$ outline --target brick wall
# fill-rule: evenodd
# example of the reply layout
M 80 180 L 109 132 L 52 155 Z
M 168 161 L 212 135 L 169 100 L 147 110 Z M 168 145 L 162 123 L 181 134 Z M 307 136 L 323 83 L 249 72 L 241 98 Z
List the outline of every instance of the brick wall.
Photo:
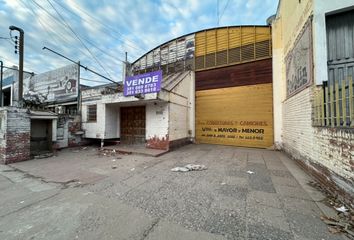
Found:
M 26 109 L 20 109 L 13 107 L 6 107 L 0 109 L 1 126 L 0 135 L 0 147 L 1 163 L 8 164 L 10 163 L 28 160 L 30 159 L 30 116 Z
M 341 194 L 345 200 L 354 197 L 354 129 L 336 128 L 312 127 L 312 112 L 313 88 L 308 88 L 283 102 L 283 122 L 282 141 L 283 149 L 293 157 L 298 160 L 300 164 L 319 180 L 331 191 Z

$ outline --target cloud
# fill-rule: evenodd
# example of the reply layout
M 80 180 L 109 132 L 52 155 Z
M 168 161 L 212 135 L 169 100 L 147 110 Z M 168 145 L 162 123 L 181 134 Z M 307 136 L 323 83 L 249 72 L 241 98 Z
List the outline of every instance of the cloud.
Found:
M 147 52 L 165 42 L 182 35 L 204 29 L 213 27 L 217 25 L 216 12 L 216 0 L 159 0 L 153 1 L 141 0 L 119 1 L 55 0 L 35 0 L 31 1 L 21 0 L 0 0 L 0 37 L 9 37 L 8 25 L 15 25 L 25 30 L 25 68 L 41 72 L 52 70 L 71 63 L 49 51 L 43 51 L 41 47 L 46 46 L 105 75 L 107 75 L 95 60 L 96 57 L 115 81 L 121 80 L 121 72 L 122 66 L 121 62 L 125 57 L 125 52 L 128 52 L 128 60 L 133 61 Z M 249 24 L 265 24 L 266 18 L 276 11 L 277 0 L 219 0 L 219 11 L 223 11 L 219 26 Z M 13 47 L 9 41 L 0 39 L 0 58 L 4 59 L 5 64 L 10 65 L 18 62 L 18 55 L 13 54 Z M 104 81 L 98 77 L 82 70 L 82 77 L 90 79 Z M 65 19 L 77 36 L 62 22 L 61 18 Z M 50 2 L 62 16 L 58 15 L 49 2 Z M 228 7 L 223 10 L 227 3 Z M 93 82 L 86 82 L 87 85 Z

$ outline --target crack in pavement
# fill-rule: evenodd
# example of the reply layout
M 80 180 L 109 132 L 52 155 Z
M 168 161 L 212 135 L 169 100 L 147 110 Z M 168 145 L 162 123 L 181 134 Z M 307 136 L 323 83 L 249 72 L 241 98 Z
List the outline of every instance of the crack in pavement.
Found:
M 142 235 L 142 238 L 139 240 L 143 240 L 146 239 L 146 238 L 156 227 L 160 220 L 159 218 L 157 219 L 155 219 L 149 227 L 149 228 L 144 231 Z
M 45 201 L 50 199 L 60 194 L 60 192 L 58 192 L 50 196 L 43 199 L 41 199 L 37 201 L 27 205 L 21 208 L 17 209 L 14 211 L 7 213 L 3 215 L 0 215 L 0 219 L 1 218 L 11 215 L 20 211 L 24 209 L 29 208 L 34 205 Z

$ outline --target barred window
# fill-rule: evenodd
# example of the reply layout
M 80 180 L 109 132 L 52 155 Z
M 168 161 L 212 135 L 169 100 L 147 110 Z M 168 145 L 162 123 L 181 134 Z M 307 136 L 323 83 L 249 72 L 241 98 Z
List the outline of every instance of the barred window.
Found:
M 97 118 L 97 105 L 89 105 L 87 109 L 88 110 L 87 113 L 87 121 L 90 122 L 96 122 Z

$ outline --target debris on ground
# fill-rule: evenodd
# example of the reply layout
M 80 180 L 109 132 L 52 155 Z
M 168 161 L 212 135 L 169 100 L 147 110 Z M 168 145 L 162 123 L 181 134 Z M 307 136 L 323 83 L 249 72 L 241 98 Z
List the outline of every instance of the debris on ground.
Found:
M 46 158 L 53 157 L 53 153 L 49 152 L 48 153 L 44 153 L 40 154 L 34 156 L 35 159 L 41 159 Z
M 336 219 L 324 216 L 321 217 L 321 218 L 323 222 L 330 226 L 328 226 L 329 233 L 330 231 L 332 234 L 341 233 L 346 233 L 347 235 L 350 239 L 354 239 L 354 226 L 352 221 L 348 221 L 343 219 L 338 220 Z
M 227 183 L 223 182 L 222 181 L 221 185 L 225 185 Z
M 112 169 L 116 169 L 117 167 L 118 166 L 114 165 L 113 164 Z
M 114 149 L 107 149 L 101 148 L 99 149 L 98 150 L 98 155 L 108 156 L 112 156 L 114 157 L 118 155 L 118 154 L 120 155 L 124 154 L 122 155 L 127 155 L 127 153 Z M 116 157 L 116 159 L 121 159 L 121 157 Z
M 348 210 L 345 206 L 340 206 L 342 207 L 334 208 L 339 212 L 343 212 L 341 213 L 348 212 L 349 208 Z
M 247 173 L 250 174 L 254 174 L 255 172 L 248 170 Z
M 180 172 L 197 171 L 205 170 L 208 168 L 204 165 L 194 164 L 188 164 L 183 167 L 176 167 L 171 169 L 171 171 L 176 172 Z
M 337 214 L 335 218 L 334 217 L 322 216 L 321 218 L 328 226 L 328 231 L 334 234 L 337 233 L 345 233 L 349 239 L 354 239 L 354 212 L 353 208 L 345 206 L 338 197 L 333 195 L 328 191 L 322 185 L 315 181 L 310 181 L 308 184 L 326 195 L 326 198 L 322 202 L 328 206 L 336 210 Z
M 131 168 L 130 171 L 134 171 L 135 169 L 136 168 Z

